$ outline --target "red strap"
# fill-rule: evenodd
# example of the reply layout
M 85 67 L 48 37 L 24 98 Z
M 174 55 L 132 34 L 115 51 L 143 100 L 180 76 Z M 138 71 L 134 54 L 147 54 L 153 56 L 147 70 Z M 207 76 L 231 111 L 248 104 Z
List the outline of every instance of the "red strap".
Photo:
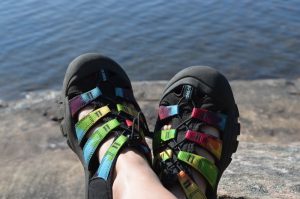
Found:
M 219 159 L 220 159 L 221 154 L 222 150 L 222 141 L 218 139 L 213 136 L 201 132 L 191 131 L 193 130 L 188 130 L 185 135 L 185 137 L 186 139 L 199 145 L 210 151 L 213 155 Z
M 126 119 L 125 122 L 126 120 L 126 125 L 129 127 L 131 127 L 133 123 L 131 120 Z

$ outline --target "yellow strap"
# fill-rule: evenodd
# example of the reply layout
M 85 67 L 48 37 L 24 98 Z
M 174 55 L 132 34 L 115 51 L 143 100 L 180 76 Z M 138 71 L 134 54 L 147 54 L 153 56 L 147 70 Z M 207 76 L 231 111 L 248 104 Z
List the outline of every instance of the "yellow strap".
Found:
M 187 198 L 190 199 L 207 199 L 205 195 L 204 195 L 200 189 L 196 184 L 184 171 L 180 171 L 178 174 L 178 179 L 180 183 L 180 184 L 184 191 Z

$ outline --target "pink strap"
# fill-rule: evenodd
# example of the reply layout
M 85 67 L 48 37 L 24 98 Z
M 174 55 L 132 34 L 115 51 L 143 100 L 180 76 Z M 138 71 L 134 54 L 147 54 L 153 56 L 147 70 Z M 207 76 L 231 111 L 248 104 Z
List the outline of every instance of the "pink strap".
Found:
M 159 109 L 159 117 L 161 120 L 167 118 L 171 116 L 177 115 L 178 113 L 178 105 L 173 105 L 169 106 L 160 106 Z
M 222 141 L 210 135 L 203 133 L 190 130 L 188 130 L 185 135 L 185 137 L 186 139 L 199 145 L 210 151 L 213 155 L 219 159 L 220 159 L 222 150 Z
M 212 125 L 219 128 L 220 130 L 224 130 L 226 124 L 226 120 L 227 116 L 223 114 L 219 113 L 215 113 L 204 109 L 198 108 L 193 108 L 192 114 L 192 118 L 195 118 L 200 120 L 210 125 Z

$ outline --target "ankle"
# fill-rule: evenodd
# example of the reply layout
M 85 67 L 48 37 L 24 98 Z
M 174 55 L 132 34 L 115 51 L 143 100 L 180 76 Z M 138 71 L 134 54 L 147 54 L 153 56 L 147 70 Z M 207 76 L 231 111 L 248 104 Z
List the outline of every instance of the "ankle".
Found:
M 118 173 L 121 171 L 126 171 L 126 173 L 132 171 L 132 170 L 134 171 L 135 170 L 130 168 L 136 167 L 140 167 L 149 166 L 147 160 L 144 158 L 145 157 L 135 150 L 130 148 L 127 148 L 123 150 L 118 157 L 116 164 L 116 172 Z M 129 168 L 131 169 L 128 169 Z

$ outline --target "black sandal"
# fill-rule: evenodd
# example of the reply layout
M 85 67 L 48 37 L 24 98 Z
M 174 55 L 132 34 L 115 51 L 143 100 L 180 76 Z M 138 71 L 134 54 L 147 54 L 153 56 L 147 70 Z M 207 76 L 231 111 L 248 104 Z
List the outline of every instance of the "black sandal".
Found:
M 223 172 L 231 162 L 231 156 L 237 149 L 238 144 L 237 137 L 240 133 L 240 126 L 238 122 L 239 113 L 229 84 L 226 78 L 215 70 L 208 67 L 189 67 L 175 75 L 167 85 L 165 89 L 159 104 L 159 115 L 155 127 L 153 144 L 154 164 L 155 171 L 159 176 L 164 185 L 168 188 L 173 187 L 176 182 L 180 184 L 187 198 L 216 198 L 217 186 Z M 198 171 L 207 182 L 207 186 L 206 193 L 202 193 L 191 174 L 192 169 Z M 220 133 L 220 138 L 201 132 L 202 126 L 212 126 L 218 129 Z M 199 147 L 205 150 L 214 157 L 215 163 L 199 155 L 195 154 L 195 147 Z M 167 124 L 167 129 L 161 130 Z
M 112 169 L 121 150 L 126 147 L 132 147 L 144 155 L 151 165 L 151 152 L 145 140 L 145 135 L 149 135 L 149 130 L 145 118 L 140 109 L 134 97 L 130 81 L 128 77 L 121 67 L 115 62 L 109 58 L 96 54 L 84 54 L 75 59 L 69 66 L 65 76 L 63 85 L 62 102 L 63 118 L 61 122 L 61 131 L 66 138 L 69 146 L 77 155 L 84 166 L 86 190 L 85 198 L 112 198 Z M 105 140 L 112 135 L 115 136 L 114 141 L 105 154 L 100 164 L 96 152 L 96 151 Z M 77 120 L 79 111 L 88 106 L 93 107 L 93 111 L 79 121 Z M 96 124 L 100 126 L 93 132 L 89 132 Z

